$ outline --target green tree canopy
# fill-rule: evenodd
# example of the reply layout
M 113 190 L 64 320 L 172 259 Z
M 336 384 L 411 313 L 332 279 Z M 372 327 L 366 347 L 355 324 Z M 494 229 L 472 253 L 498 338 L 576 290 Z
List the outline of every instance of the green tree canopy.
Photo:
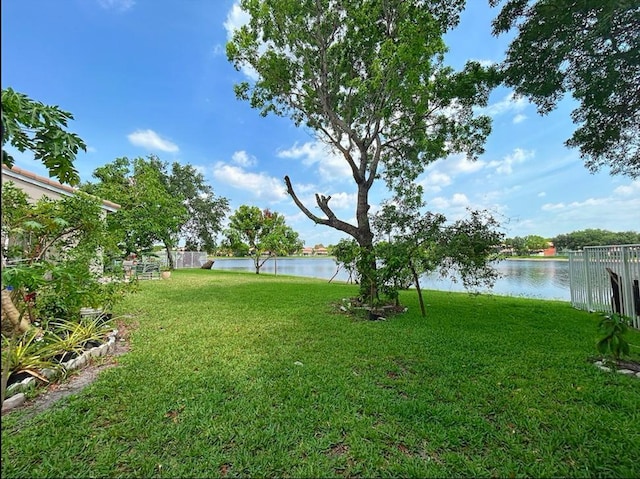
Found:
M 62 110 L 57 106 L 48 106 L 33 100 L 21 93 L 15 91 L 11 88 L 2 89 L 1 97 L 2 107 L 2 160 L 4 165 L 12 167 L 15 159 L 5 150 L 5 143 L 9 144 L 22 152 L 29 150 L 33 153 L 36 160 L 41 160 L 51 176 L 57 178 L 60 182 L 72 185 L 77 185 L 81 179 L 73 164 L 79 149 L 86 151 L 86 145 L 77 135 L 66 131 L 67 122 L 74 118 L 71 114 Z
M 2 184 L 2 255 L 9 263 L 2 268 L 3 324 L 3 334 L 11 330 L 8 321 L 21 332 L 27 331 L 35 319 L 62 319 L 73 318 L 79 315 L 80 308 L 98 302 L 101 298 L 102 288 L 92 267 L 97 266 L 96 250 L 106 254 L 113 245 L 105 224 L 101 202 L 96 198 L 81 192 L 54 201 L 45 196 L 34 203 L 28 201 L 28 195 L 11 182 Z M 5 305 L 12 312 L 21 311 L 22 315 L 4 314 Z
M 350 169 L 357 192 L 354 224 L 338 218 L 330 206 L 331 197 L 318 193 L 315 198 L 322 216 L 316 214 L 299 199 L 288 176 L 284 178 L 288 192 L 297 206 L 315 223 L 332 227 L 353 237 L 361 247 L 371 249 L 374 237 L 369 218 L 369 191 L 377 178 L 383 178 L 390 190 L 401 191 L 419 176 L 427 164 L 453 153 L 462 152 L 473 158 L 482 153 L 484 141 L 490 130 L 490 118 L 474 115 L 474 106 L 486 104 L 489 91 L 497 79 L 495 70 L 483 68 L 478 62 L 469 62 L 461 73 L 443 65 L 446 49 L 442 36 L 457 24 L 465 0 L 445 0 L 426 2 L 415 0 L 344 0 L 337 2 L 326 0 L 294 2 L 287 0 L 242 0 L 241 7 L 250 14 L 250 23 L 239 29 L 227 45 L 227 56 L 237 69 L 251 67 L 259 78 L 254 82 L 242 82 L 235 87 L 237 96 L 247 101 L 263 115 L 271 113 L 290 117 L 296 124 L 306 126 L 343 158 Z M 370 288 L 365 284 L 362 291 L 367 295 Z
M 587 229 L 559 235 L 552 240 L 556 248 L 560 250 L 568 250 L 575 251 L 580 250 L 587 246 L 600 246 L 630 244 L 640 244 L 640 233 L 631 231 L 623 232 L 615 232 L 599 229 Z
M 178 236 L 182 226 L 188 219 L 188 210 L 184 204 L 185 198 L 170 191 L 166 179 L 166 174 L 162 169 L 163 164 L 156 156 L 151 156 L 146 159 L 138 158 L 131 160 L 125 157 L 119 158 L 108 164 L 94 170 L 93 176 L 99 182 L 83 184 L 83 190 L 101 197 L 107 197 L 121 205 L 120 210 L 108 217 L 112 229 L 120 233 L 120 244 L 124 254 L 150 251 L 156 242 L 163 243 L 168 253 L 177 244 Z
M 232 250 L 246 249 L 249 255 L 253 258 L 256 274 L 259 274 L 260 269 L 269 258 L 273 255 L 293 254 L 301 249 L 303 245 L 296 232 L 286 225 L 284 217 L 276 212 L 272 212 L 268 209 L 262 210 L 254 206 L 241 205 L 230 218 L 229 228 L 226 233 L 227 243 Z M 243 248 L 238 243 L 245 244 Z
M 162 242 L 168 253 L 182 239 L 191 248 L 212 252 L 216 247 L 215 237 L 221 230 L 221 222 L 229 210 L 227 198 L 215 196 L 212 187 L 205 182 L 203 175 L 192 166 L 174 162 L 169 170 L 169 165 L 152 154 L 146 159 L 138 158 L 132 161 L 127 158 L 120 158 L 111 163 L 97 169 L 93 175 L 99 182 L 83 185 L 83 189 L 90 192 L 103 195 L 121 204 L 121 211 L 114 220 L 123 233 L 122 245 L 126 253 L 150 249 L 155 242 Z
M 619 0 L 535 0 L 490 0 L 492 6 L 505 4 L 493 24 L 494 35 L 517 29 L 517 35 L 510 45 L 503 66 L 506 85 L 513 87 L 517 93 L 525 95 L 537 104 L 539 113 L 545 114 L 552 110 L 568 91 L 580 104 L 571 115 L 574 122 L 579 125 L 565 145 L 578 148 L 587 168 L 593 172 L 608 165 L 612 174 L 626 175 L 633 178 L 640 177 L 640 96 L 638 92 L 640 77 L 640 8 L 637 1 Z
M 168 190 L 174 196 L 185 198 L 183 203 L 187 210 L 186 220 L 181 226 L 179 233 L 180 238 L 184 240 L 188 250 L 203 250 L 209 253 L 213 253 L 216 247 L 216 235 L 222 230 L 221 223 L 229 210 L 228 199 L 216 196 L 211 186 L 205 182 L 204 176 L 191 165 L 185 165 L 175 162 L 171 166 L 171 170 L 165 173 L 165 165 L 158 165 L 159 170 L 164 174 Z
M 525 237 L 525 246 L 529 252 L 534 251 L 543 250 L 547 248 L 549 241 L 541 236 L 537 235 L 529 235 Z

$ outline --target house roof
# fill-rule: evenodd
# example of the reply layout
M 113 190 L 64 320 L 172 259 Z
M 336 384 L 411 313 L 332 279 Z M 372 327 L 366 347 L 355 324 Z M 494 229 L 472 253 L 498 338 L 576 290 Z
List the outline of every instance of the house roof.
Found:
M 62 184 L 54 180 L 36 174 L 24 169 L 18 167 L 14 165 L 10 168 L 3 164 L 2 167 L 2 175 L 30 184 L 43 190 L 48 191 L 65 196 L 71 196 L 79 190 L 70 186 Z M 116 203 L 106 200 L 101 200 L 104 209 L 111 212 L 115 212 L 120 209 L 120 205 Z

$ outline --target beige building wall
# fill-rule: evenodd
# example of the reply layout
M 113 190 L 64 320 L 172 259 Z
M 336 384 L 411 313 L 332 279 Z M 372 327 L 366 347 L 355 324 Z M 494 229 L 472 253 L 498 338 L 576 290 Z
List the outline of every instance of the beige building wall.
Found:
M 72 196 L 78 190 L 74 188 L 60 183 L 51 179 L 33 173 L 18 167 L 14 165 L 11 169 L 2 164 L 2 184 L 11 181 L 19 188 L 23 190 L 30 198 L 34 202 L 44 196 L 54 200 L 58 200 L 65 196 Z M 120 206 L 117 204 L 106 200 L 102 200 L 104 210 L 108 212 L 114 212 L 119 210 Z

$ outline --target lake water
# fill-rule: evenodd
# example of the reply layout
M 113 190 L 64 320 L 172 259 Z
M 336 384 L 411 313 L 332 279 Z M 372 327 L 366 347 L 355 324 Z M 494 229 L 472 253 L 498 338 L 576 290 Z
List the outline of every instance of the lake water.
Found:
M 501 295 L 570 301 L 569 278 L 569 261 L 555 260 L 503 260 L 495 264 L 495 268 L 499 272 L 500 276 L 491 290 L 481 290 L 481 292 Z M 348 273 L 342 269 L 338 271 L 334 258 L 280 258 L 268 260 L 261 269 L 261 274 L 278 274 L 319 278 L 328 280 L 334 277 L 333 281 L 349 281 Z M 421 287 L 425 289 L 459 292 L 465 292 L 464 288 L 460 282 L 440 278 L 436 275 L 427 275 L 421 278 Z M 217 258 L 212 269 L 244 271 L 254 272 L 253 260 L 249 258 Z

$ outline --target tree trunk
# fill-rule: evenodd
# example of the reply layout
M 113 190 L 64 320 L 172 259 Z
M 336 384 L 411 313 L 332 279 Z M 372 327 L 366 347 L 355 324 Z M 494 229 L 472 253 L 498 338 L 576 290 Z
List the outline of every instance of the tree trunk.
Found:
M 417 291 L 422 317 L 426 317 L 426 311 L 421 290 L 419 281 L 419 277 L 414 267 L 413 263 L 410 262 L 409 264 L 413 277 L 415 286 Z
M 376 258 L 373 252 L 373 245 L 371 244 L 366 246 L 360 245 L 361 249 L 361 256 L 357 263 L 357 269 L 360 276 L 360 296 L 363 302 L 368 302 L 371 306 L 378 297 L 377 270 Z
M 367 162 L 364 158 L 367 154 L 361 152 L 363 157 L 359 171 L 354 173 L 354 179 L 358 187 L 356 213 L 357 226 L 339 220 L 329 206 L 330 196 L 316 194 L 316 202 L 321 211 L 325 214 L 327 218 L 322 218 L 316 215 L 303 204 L 297 196 L 294 190 L 289 177 L 284 177 L 288 193 L 302 212 L 315 223 L 328 226 L 348 234 L 355 239 L 362 250 L 362 255 L 366 257 L 357 262 L 357 270 L 361 277 L 360 288 L 360 297 L 365 301 L 371 303 L 378 298 L 378 289 L 376 273 L 376 262 L 373 253 L 373 235 L 369 219 L 369 207 L 368 194 L 376 174 L 375 166 L 369 167 L 369 180 L 365 179 Z
M 10 292 L 6 289 L 2 289 L 1 296 L 1 301 L 2 311 L 1 313 L 2 323 L 9 322 L 13 329 L 21 333 L 27 332 L 32 326 L 28 319 L 23 315 L 21 315 L 13 302 Z
M 174 270 L 175 268 L 175 264 L 173 259 L 173 255 L 171 253 L 171 249 L 170 245 L 166 242 L 164 242 L 164 244 L 167 256 L 168 265 L 170 270 Z

